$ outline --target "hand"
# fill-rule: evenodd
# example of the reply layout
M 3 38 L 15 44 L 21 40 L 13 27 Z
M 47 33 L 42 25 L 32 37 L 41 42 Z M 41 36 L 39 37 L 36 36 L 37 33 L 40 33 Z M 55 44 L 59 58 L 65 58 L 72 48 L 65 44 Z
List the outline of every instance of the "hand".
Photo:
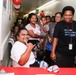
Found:
M 52 43 L 52 40 L 49 36 L 48 39 L 47 39 L 49 43 Z
M 32 49 L 36 46 L 35 44 L 33 45 L 32 43 L 28 43 L 26 40 L 25 43 L 27 47 L 27 48 Z
M 40 23 L 42 27 L 43 25 L 43 23 L 40 19 Z
M 46 38 L 46 35 L 43 35 L 43 38 Z
M 52 43 L 52 40 L 48 34 L 46 34 L 47 40 L 49 43 Z
M 36 45 L 35 44 L 33 45 L 32 43 L 28 43 L 27 46 L 28 47 L 34 48 Z
M 41 38 L 46 38 L 46 35 L 41 35 Z
M 56 59 L 56 54 L 53 52 L 51 52 L 50 56 L 52 60 Z

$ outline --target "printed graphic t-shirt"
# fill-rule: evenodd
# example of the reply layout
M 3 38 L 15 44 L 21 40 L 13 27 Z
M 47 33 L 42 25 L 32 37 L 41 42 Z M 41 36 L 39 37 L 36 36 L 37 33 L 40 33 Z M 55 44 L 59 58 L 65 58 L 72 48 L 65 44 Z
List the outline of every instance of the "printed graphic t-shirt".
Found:
M 62 54 L 71 56 L 76 55 L 76 21 L 74 21 L 71 23 L 67 23 L 64 21 L 59 22 L 55 27 L 54 32 L 54 38 L 58 38 L 58 43 L 56 49 L 56 51 Z M 69 44 L 71 41 L 71 37 L 72 39 L 73 49 L 71 50 L 69 50 Z

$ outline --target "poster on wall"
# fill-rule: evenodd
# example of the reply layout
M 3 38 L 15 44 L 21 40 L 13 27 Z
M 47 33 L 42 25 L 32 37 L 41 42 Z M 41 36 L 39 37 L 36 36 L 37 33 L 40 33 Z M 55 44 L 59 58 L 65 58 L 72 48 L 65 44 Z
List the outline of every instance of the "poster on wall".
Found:
M 6 17 L 7 14 L 9 16 L 9 20 L 11 20 L 11 16 L 12 12 L 11 14 L 12 5 L 12 1 L 10 0 L 3 0 L 3 13 Z
M 5 10 L 6 8 L 6 2 L 7 4 L 6 0 L 3 0 L 3 6 Z
M 6 14 L 7 8 L 7 0 L 3 0 L 3 14 Z

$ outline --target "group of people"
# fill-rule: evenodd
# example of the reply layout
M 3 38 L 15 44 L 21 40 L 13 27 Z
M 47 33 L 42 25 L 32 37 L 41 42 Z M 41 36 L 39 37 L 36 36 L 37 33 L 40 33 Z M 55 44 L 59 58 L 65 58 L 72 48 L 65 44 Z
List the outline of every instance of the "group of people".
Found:
M 20 24 L 22 23 L 20 21 L 19 25 L 17 22 L 16 24 L 13 28 L 12 36 L 11 37 L 13 41 L 12 46 L 11 52 L 12 66 L 15 67 L 48 67 L 55 64 L 59 66 L 60 67 L 74 67 L 74 62 L 76 54 L 76 25 L 75 27 L 76 21 L 73 20 L 73 18 L 75 11 L 73 7 L 71 6 L 67 6 L 62 9 L 62 12 L 56 12 L 55 15 L 55 23 L 53 20 L 53 23 L 50 16 L 42 16 L 39 22 L 37 20 L 37 15 L 34 13 L 30 13 L 28 17 L 28 20 L 27 25 Z M 11 43 L 11 38 L 10 41 Z

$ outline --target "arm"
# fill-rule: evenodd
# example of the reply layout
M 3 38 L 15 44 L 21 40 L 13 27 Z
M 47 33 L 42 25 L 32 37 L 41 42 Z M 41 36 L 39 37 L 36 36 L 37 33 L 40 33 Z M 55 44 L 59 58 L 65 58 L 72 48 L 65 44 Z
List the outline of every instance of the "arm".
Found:
M 41 25 L 43 31 L 46 33 L 48 31 L 43 27 L 45 26 Z
M 50 56 L 53 61 L 56 57 L 55 50 L 56 50 L 56 46 L 57 46 L 60 35 L 60 33 L 61 27 L 59 26 L 63 26 L 61 24 L 57 23 L 54 29 L 54 31 L 53 38 L 54 36 L 53 40 L 52 51 L 50 55 Z
M 28 30 L 30 36 L 34 38 L 45 38 L 45 35 L 41 35 L 35 34 L 34 33 L 32 30 Z
M 27 43 L 27 50 L 22 54 L 20 59 L 18 63 L 22 66 L 23 65 L 27 62 L 30 56 L 31 51 L 34 47 L 36 45 L 30 44 L 32 43 Z
M 58 38 L 54 38 L 53 43 L 51 55 L 50 55 L 52 60 L 54 60 L 56 57 L 55 50 L 58 42 Z
M 47 41 L 51 43 L 52 43 L 52 40 L 48 34 L 45 36 L 47 37 Z

